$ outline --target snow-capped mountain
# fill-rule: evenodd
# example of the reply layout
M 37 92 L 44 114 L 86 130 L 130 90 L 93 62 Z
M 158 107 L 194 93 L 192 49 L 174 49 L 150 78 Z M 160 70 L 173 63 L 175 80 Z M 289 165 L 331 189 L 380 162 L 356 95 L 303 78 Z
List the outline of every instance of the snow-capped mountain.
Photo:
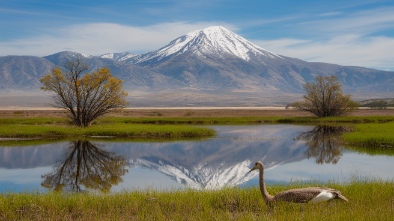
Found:
M 171 58 L 188 52 L 204 58 L 209 55 L 219 56 L 223 58 L 230 56 L 235 56 L 248 62 L 252 57 L 257 57 L 261 56 L 273 58 L 279 58 L 281 57 L 264 49 L 250 42 L 238 35 L 221 26 L 214 26 L 199 30 L 193 31 L 172 41 L 167 45 L 157 51 L 136 56 L 130 59 L 120 58 L 122 60 L 128 62 L 144 65 L 149 64 L 154 64 L 156 62 L 161 62 Z
M 270 52 L 250 42 L 244 38 L 220 26 L 215 26 L 191 32 L 175 39 L 165 46 L 153 52 L 137 55 L 128 52 L 118 53 L 110 53 L 99 56 L 84 55 L 74 52 L 61 52 L 44 57 L 12 56 L 0 57 L 0 87 L 1 91 L 24 90 L 39 90 L 40 86 L 39 79 L 44 75 L 50 72 L 54 66 L 60 66 L 76 56 L 82 56 L 90 66 L 92 71 L 105 66 L 109 68 L 114 76 L 123 80 L 125 89 L 142 92 L 130 99 L 144 106 L 193 106 L 197 105 L 210 106 L 237 106 L 286 105 L 301 98 L 304 92 L 303 85 L 307 82 L 314 81 L 316 76 L 336 75 L 342 84 L 344 92 L 362 100 L 377 97 L 382 98 L 391 97 L 394 90 L 394 72 L 316 62 L 308 62 Z M 48 64 L 41 66 L 43 62 Z M 144 97 L 138 95 L 142 93 Z
M 387 92 L 388 86 L 394 83 L 392 72 L 387 72 L 364 68 L 343 66 L 323 63 L 312 63 L 272 53 L 256 45 L 223 27 L 214 26 L 199 30 L 193 31 L 172 41 L 167 45 L 155 51 L 127 58 L 119 58 L 119 60 L 148 68 L 180 81 L 192 88 L 196 89 L 250 91 L 275 94 L 283 92 L 292 93 L 303 93 L 303 84 L 315 79 L 317 75 L 330 75 L 335 74 L 343 84 L 345 92 L 360 92 L 359 88 L 364 87 L 371 91 L 377 90 Z M 372 88 L 371 82 L 378 82 L 386 87 Z

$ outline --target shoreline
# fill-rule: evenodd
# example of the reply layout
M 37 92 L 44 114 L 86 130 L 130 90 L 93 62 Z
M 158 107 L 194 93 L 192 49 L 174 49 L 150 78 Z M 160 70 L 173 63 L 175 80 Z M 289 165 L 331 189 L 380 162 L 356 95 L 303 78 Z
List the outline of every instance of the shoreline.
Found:
M 156 107 L 150 106 L 151 107 L 144 106 L 146 107 L 130 107 L 122 108 L 122 110 L 189 110 L 187 109 L 196 110 L 296 110 L 291 107 L 287 108 L 284 106 L 160 106 Z M 65 111 L 61 108 L 49 107 L 35 107 L 13 106 L 0 106 L 0 110 L 12 111 L 16 111 L 20 110 L 25 111 L 31 110 L 40 111 Z M 360 110 L 376 110 L 374 111 L 394 110 L 394 107 L 388 107 L 385 109 L 374 109 L 367 107 L 360 107 L 355 111 Z
M 152 117 L 193 118 L 216 117 L 314 117 L 314 115 L 308 112 L 294 109 L 276 106 L 254 107 L 242 107 L 237 107 L 130 107 L 119 110 L 112 111 L 104 116 L 115 117 Z M 1 107 L 0 105 L 0 118 L 17 117 L 65 117 L 68 112 L 63 109 L 48 107 L 19 107 L 15 106 Z M 353 116 L 357 117 L 368 116 L 394 116 L 394 108 L 386 109 L 379 109 L 359 108 L 348 115 L 349 117 Z
M 239 106 L 229 107 L 225 106 L 221 107 L 203 106 L 199 107 L 195 106 L 180 106 L 176 107 L 128 107 L 121 109 L 124 110 L 189 110 L 187 109 L 196 110 L 229 110 L 227 109 L 234 110 L 286 110 L 286 107 L 282 106 L 275 106 L 253 107 L 243 107 Z M 39 111 L 64 111 L 64 109 L 51 107 L 33 107 L 13 106 L 9 106 L 1 107 L 0 105 L 0 110 L 9 111 L 26 111 L 30 110 Z

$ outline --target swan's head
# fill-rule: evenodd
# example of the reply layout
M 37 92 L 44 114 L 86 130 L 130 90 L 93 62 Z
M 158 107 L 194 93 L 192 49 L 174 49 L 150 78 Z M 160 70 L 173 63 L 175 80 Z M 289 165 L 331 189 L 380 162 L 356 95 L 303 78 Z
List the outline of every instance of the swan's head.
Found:
M 264 168 L 263 164 L 259 161 L 257 161 L 254 166 L 248 173 L 249 173 L 254 170 L 259 169 L 259 170 L 263 170 Z

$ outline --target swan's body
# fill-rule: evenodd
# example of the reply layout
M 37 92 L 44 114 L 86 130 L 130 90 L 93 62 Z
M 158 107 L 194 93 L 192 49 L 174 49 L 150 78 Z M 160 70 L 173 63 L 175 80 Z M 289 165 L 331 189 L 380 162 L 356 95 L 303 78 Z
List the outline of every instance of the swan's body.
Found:
M 248 172 L 258 169 L 259 171 L 259 177 L 260 189 L 265 202 L 269 205 L 275 202 L 282 201 L 286 202 L 301 203 L 307 203 L 309 202 L 314 203 L 328 201 L 332 199 L 341 199 L 347 202 L 349 201 L 337 190 L 329 188 L 317 187 L 312 187 L 293 189 L 288 190 L 281 192 L 274 196 L 270 195 L 267 190 L 264 181 L 264 165 L 260 162 L 256 162 L 254 167 Z

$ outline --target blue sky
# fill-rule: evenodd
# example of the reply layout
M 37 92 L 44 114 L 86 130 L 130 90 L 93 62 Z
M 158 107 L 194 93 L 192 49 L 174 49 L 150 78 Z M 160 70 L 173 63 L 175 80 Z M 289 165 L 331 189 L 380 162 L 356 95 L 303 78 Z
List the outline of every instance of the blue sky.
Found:
M 0 56 L 11 55 L 28 55 L 43 56 L 66 50 L 95 55 L 99 55 L 110 52 L 120 52 L 129 51 L 135 53 L 141 53 L 156 50 L 178 37 L 194 30 L 216 25 L 221 25 L 260 46 L 275 53 L 308 61 L 318 61 L 331 63 L 369 67 L 385 70 L 394 70 L 394 1 L 390 0 L 234 0 L 116 0 L 109 1 L 97 0 L 42 1 L 37 0 L 0 0 Z

